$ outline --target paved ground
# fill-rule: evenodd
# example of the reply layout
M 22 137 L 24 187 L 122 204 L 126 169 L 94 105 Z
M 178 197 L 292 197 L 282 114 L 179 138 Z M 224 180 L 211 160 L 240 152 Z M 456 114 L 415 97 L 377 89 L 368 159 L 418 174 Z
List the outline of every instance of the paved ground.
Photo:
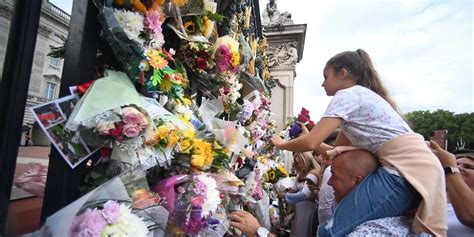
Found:
M 16 236 L 34 231 L 39 227 L 39 223 L 43 199 L 38 197 L 34 196 L 10 201 L 6 226 L 5 236 Z M 30 162 L 36 162 L 47 166 L 49 161 L 48 155 L 50 151 L 50 147 L 20 147 L 18 152 L 17 165 L 15 171 L 15 176 L 14 181 L 20 175 L 26 171 Z

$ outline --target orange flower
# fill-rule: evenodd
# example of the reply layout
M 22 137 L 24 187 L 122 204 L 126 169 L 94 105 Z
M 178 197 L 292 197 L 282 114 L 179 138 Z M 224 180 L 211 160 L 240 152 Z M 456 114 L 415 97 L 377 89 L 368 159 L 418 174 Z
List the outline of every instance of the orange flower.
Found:
M 114 0 L 115 4 L 116 4 L 120 6 L 124 5 L 124 0 Z
M 168 67 L 168 61 L 161 56 L 159 51 L 157 50 L 152 50 L 148 52 L 147 55 L 149 58 L 149 62 L 154 68 L 159 69 L 164 69 L 167 65 Z
M 147 10 L 145 5 L 139 0 L 135 0 L 134 2 L 133 0 L 133 7 L 137 10 L 142 13 L 146 13 Z
M 176 5 L 177 7 L 181 7 L 185 5 L 186 3 L 187 5 L 188 0 L 171 0 L 172 4 Z

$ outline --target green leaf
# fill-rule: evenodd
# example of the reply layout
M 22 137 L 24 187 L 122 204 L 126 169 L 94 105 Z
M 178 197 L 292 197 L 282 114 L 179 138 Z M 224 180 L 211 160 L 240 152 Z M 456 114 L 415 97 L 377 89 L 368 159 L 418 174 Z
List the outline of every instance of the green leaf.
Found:
M 207 15 L 206 15 L 210 20 L 215 21 L 220 21 L 224 19 L 225 18 L 227 17 L 221 15 L 217 13 L 214 13 L 210 11 L 207 11 Z
M 91 178 L 93 179 L 97 179 L 101 177 L 102 175 L 102 174 L 95 171 L 92 171 L 89 173 Z
M 195 16 L 195 21 L 196 27 L 198 31 L 202 31 L 203 27 L 203 20 L 201 16 Z

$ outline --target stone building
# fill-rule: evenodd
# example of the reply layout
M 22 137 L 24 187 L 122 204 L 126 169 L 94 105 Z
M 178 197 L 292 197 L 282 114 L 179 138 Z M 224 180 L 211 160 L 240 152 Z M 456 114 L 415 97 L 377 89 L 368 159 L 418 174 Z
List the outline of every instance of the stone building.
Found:
M 50 46 L 56 47 L 63 45 L 63 39 L 67 37 L 70 15 L 51 3 L 47 0 L 43 0 L 41 15 L 38 31 L 34 57 L 31 73 L 26 106 L 23 123 L 24 130 L 22 136 L 21 144 L 24 145 L 24 140 L 26 132 L 30 132 L 34 145 L 48 145 L 49 141 L 36 123 L 29 109 L 31 107 L 58 98 L 60 81 L 62 73 L 63 60 L 59 58 L 55 58 L 47 56 L 50 51 Z M 14 10 L 14 0 L 0 0 L 0 70 L 3 70 L 4 58 L 7 45 L 11 18 Z

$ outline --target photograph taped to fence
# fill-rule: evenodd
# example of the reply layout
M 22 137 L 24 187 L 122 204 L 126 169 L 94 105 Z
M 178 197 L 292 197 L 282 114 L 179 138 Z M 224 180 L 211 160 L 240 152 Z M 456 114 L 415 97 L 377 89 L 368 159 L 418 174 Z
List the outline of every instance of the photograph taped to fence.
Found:
M 72 168 L 74 168 L 86 159 L 98 149 L 92 150 L 94 148 L 87 146 L 82 138 L 78 133 L 64 129 L 64 126 L 67 120 L 73 111 L 75 106 L 79 100 L 79 96 L 75 94 L 68 96 L 53 101 L 30 108 L 30 109 L 36 120 L 51 142 L 57 149 L 63 158 L 69 165 Z

